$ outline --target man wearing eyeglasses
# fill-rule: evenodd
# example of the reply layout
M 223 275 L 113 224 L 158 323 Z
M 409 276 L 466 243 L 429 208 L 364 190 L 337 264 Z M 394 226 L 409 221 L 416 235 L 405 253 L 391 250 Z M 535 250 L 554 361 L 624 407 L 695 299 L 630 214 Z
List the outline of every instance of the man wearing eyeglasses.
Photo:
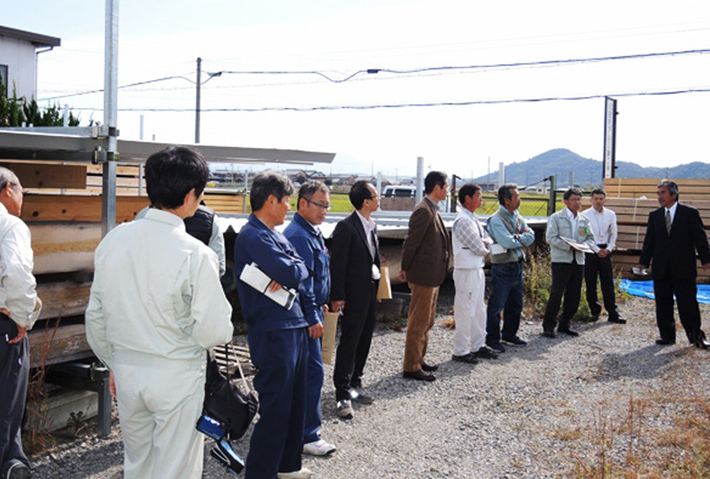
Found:
M 0 166 L 0 253 L 0 366 L 0 459 L 0 477 L 11 479 L 31 478 L 28 459 L 23 451 L 20 433 L 25 404 L 29 374 L 29 345 L 26 334 L 38 317 L 41 309 L 41 303 L 36 293 L 36 281 L 32 274 L 33 260 L 29 228 L 20 218 L 23 201 L 23 189 L 17 176 L 10 170 Z
M 323 456 L 333 453 L 337 448 L 320 437 L 320 430 L 322 425 L 321 414 L 321 393 L 324 377 L 321 340 L 323 333 L 323 314 L 330 295 L 330 285 L 329 258 L 322 233 L 317 226 L 323 223 L 331 207 L 328 187 L 321 182 L 313 180 L 305 183 L 299 189 L 296 214 L 284 233 L 306 264 L 312 274 L 303 282 L 299 291 L 302 306 L 311 326 L 307 329 L 309 334 L 308 344 L 309 348 L 307 392 L 305 425 L 303 443 L 303 452 L 310 455 Z
M 359 181 L 354 183 L 349 194 L 349 198 L 356 211 L 338 223 L 334 231 L 331 246 L 331 310 L 342 312 L 341 335 L 337 350 L 333 377 L 337 404 L 336 414 L 343 419 L 350 419 L 354 416 L 351 401 L 363 404 L 371 404 L 375 399 L 362 390 L 362 378 L 370 347 L 375 324 L 375 307 L 380 276 L 380 261 L 376 225 L 370 215 L 379 209 L 379 197 L 376 190 L 369 182 Z

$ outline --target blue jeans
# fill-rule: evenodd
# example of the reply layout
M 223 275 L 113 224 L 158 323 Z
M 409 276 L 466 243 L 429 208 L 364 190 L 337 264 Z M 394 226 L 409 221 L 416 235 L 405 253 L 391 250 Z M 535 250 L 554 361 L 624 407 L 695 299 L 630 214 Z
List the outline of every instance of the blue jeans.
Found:
M 491 278 L 492 290 L 488 301 L 487 312 L 487 329 L 486 344 L 492 345 L 499 344 L 501 340 L 501 311 L 504 311 L 504 322 L 502 330 L 502 338 L 511 339 L 516 336 L 519 327 L 523 304 L 523 262 L 510 263 L 492 264 L 491 269 Z

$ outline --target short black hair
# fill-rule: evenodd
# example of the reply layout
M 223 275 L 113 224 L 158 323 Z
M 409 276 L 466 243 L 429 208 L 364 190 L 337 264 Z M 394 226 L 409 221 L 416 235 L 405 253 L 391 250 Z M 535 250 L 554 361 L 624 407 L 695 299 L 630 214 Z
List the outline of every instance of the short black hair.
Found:
M 564 192 L 563 197 L 564 200 L 569 200 L 569 199 L 572 195 L 576 195 L 582 197 L 583 195 L 582 191 L 579 188 L 575 187 L 570 187 Z
M 157 208 L 170 210 L 178 208 L 184 204 L 185 196 L 194 188 L 196 197 L 201 195 L 206 185 L 209 174 L 209 170 L 206 160 L 199 152 L 186 147 L 176 146 L 171 146 L 153 154 L 146 160 L 145 169 L 146 188 L 152 206 Z
M 317 180 L 309 180 L 302 185 L 299 190 L 298 194 L 297 205 L 297 209 L 300 204 L 300 200 L 303 199 L 310 200 L 316 192 L 320 191 L 326 194 L 330 193 L 329 187 L 322 182 Z
M 268 170 L 257 174 L 253 179 L 250 194 L 250 204 L 253 212 L 261 210 L 269 196 L 273 195 L 280 200 L 285 196 L 290 196 L 294 191 L 294 187 L 290 179 L 284 175 Z
M 590 197 L 591 196 L 592 197 L 595 195 L 602 195 L 606 198 L 607 195 L 606 194 L 605 190 L 602 188 L 595 188 L 591 193 Z
M 500 186 L 498 190 L 498 200 L 500 205 L 505 205 L 505 199 L 512 200 L 513 196 L 513 190 L 517 190 L 518 186 L 514 183 L 507 183 Z
M 360 210 L 362 207 L 366 199 L 372 199 L 372 195 L 370 189 L 368 188 L 369 182 L 364 180 L 361 180 L 354 183 L 349 193 L 349 198 L 351 203 L 356 210 Z
M 424 193 L 427 194 L 431 193 L 437 185 L 441 187 L 445 185 L 447 181 L 447 177 L 446 173 L 439 171 L 430 171 L 426 176 L 424 182 Z
M 459 198 L 459 202 L 463 205 L 465 201 L 465 198 L 471 196 L 471 197 L 475 195 L 477 191 L 481 190 L 480 186 L 474 183 L 465 183 L 459 190 L 458 196 Z
M 668 190 L 671 195 L 675 195 L 676 197 L 676 202 L 679 198 L 679 188 L 677 184 L 677 183 L 672 180 L 668 179 L 662 179 L 659 183 L 657 187 L 658 188 L 662 187 L 663 186 L 667 187 Z

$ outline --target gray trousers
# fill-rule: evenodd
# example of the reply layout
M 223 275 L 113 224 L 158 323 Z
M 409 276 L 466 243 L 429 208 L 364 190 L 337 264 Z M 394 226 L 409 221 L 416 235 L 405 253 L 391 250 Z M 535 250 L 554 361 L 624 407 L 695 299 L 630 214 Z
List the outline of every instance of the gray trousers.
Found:
M 14 463 L 21 462 L 29 467 L 29 462 L 22 448 L 20 433 L 27 393 L 29 374 L 29 345 L 27 337 L 16 344 L 8 344 L 7 341 L 17 336 L 17 328 L 15 323 L 4 315 L 0 315 L 0 477 L 5 477 L 8 470 Z

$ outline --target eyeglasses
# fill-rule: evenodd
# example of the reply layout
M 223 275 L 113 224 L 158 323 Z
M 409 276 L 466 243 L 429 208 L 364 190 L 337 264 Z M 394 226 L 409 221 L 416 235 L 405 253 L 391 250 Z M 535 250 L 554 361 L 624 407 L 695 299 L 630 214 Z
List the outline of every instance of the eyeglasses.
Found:
M 332 204 L 323 204 L 306 199 L 307 202 L 317 207 L 325 209 L 327 211 L 331 210 L 333 206 Z

